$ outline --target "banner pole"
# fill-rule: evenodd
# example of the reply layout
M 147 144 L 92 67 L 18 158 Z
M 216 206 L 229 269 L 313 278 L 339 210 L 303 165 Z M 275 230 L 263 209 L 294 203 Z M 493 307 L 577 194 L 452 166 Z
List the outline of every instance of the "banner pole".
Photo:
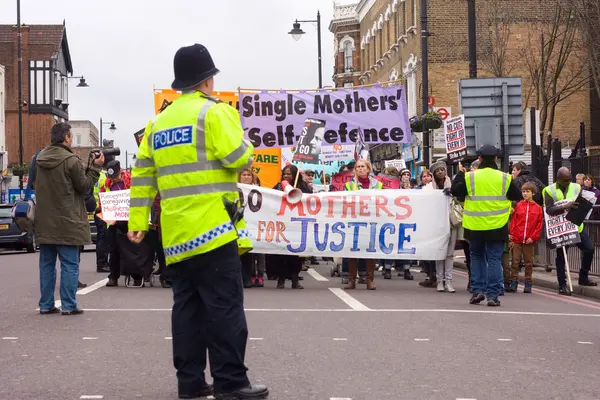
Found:
M 326 177 L 325 172 L 325 167 L 323 153 L 321 153 L 320 158 L 321 156 L 322 174 L 322 178 L 323 176 L 322 183 L 325 188 L 325 191 L 328 192 L 328 189 L 329 185 L 327 185 Z
M 570 269 L 567 257 L 566 247 L 564 246 L 562 246 L 563 253 L 565 262 L 566 273 L 570 292 L 573 292 L 572 280 L 571 278 Z

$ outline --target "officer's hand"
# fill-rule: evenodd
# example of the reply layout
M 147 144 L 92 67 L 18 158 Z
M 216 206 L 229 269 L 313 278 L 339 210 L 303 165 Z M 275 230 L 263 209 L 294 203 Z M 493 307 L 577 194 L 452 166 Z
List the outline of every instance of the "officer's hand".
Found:
M 104 164 L 105 158 L 103 153 L 101 152 L 99 157 L 94 160 L 94 164 L 99 165 L 97 166 L 102 166 Z
M 138 244 L 142 242 L 145 236 L 146 232 L 144 231 L 129 231 L 127 234 L 129 240 L 134 243 Z
M 466 170 L 460 161 L 458 163 L 458 167 L 459 171 L 464 173 Z

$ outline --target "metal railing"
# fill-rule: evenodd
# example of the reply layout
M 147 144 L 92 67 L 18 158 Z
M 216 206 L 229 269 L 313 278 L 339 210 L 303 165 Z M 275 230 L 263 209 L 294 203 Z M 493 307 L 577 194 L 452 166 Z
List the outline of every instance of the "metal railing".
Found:
M 590 270 L 590 274 L 600 276 L 600 257 L 597 256 L 600 254 L 600 221 L 584 221 L 584 231 L 588 233 L 590 239 L 594 246 L 595 252 Z M 544 229 L 542 235 L 536 246 L 534 263 L 544 265 L 555 267 L 556 250 L 550 248 L 547 243 Z M 575 246 L 574 246 L 567 249 L 567 257 L 570 271 L 573 272 L 578 273 L 581 268 L 581 260 L 582 252 Z

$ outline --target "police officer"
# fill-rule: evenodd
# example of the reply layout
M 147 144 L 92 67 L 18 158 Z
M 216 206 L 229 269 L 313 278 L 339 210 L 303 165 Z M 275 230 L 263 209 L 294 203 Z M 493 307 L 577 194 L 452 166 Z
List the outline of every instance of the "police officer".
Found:
M 470 300 L 470 304 L 479 304 L 487 297 L 487 306 L 500 306 L 499 296 L 501 283 L 500 278 L 502 271 L 501 260 L 505 244 L 508 239 L 508 225 L 511 207 L 511 201 L 520 201 L 521 193 L 513 182 L 511 175 L 498 171 L 497 162 L 498 149 L 492 145 L 482 145 L 478 152 L 480 164 L 477 170 L 466 172 L 465 168 L 459 162 L 459 170 L 452 183 L 451 192 L 456 197 L 465 198 L 463 220 L 465 239 L 469 241 L 470 253 L 471 282 L 472 296 Z
M 174 59 L 175 78 L 171 87 L 184 93 L 147 125 L 133 172 L 130 204 L 129 239 L 138 243 L 143 239 L 148 227 L 150 209 L 157 193 L 161 196 L 161 211 L 162 241 L 170 274 L 174 300 L 172 315 L 173 357 L 177 372 L 179 397 L 186 399 L 212 395 L 217 399 L 265 399 L 269 392 L 265 385 L 250 385 L 244 362 L 248 331 L 244 312 L 240 254 L 249 251 L 252 246 L 244 220 L 230 205 L 239 199 L 237 188 L 237 172 L 252 163 L 253 146 L 245 140 L 238 113 L 234 108 L 211 97 L 214 85 L 214 77 L 218 72 L 208 51 L 203 45 L 196 44 L 178 49 Z M 207 349 L 209 354 L 213 385 L 206 384 L 205 375 Z
M 576 200 L 581 192 L 581 185 L 572 182 L 572 178 L 571 171 L 565 167 L 561 167 L 557 172 L 557 178 L 555 183 L 544 188 L 542 192 L 545 211 L 550 215 L 558 215 L 569 209 L 578 207 Z M 598 286 L 597 282 L 591 281 L 588 276 L 594 256 L 594 246 L 590 239 L 588 234 L 584 229 L 583 222 L 578 228 L 581 241 L 575 245 L 582 251 L 581 264 L 581 268 L 579 272 L 579 286 Z M 558 248 L 556 255 L 556 267 L 557 277 L 559 284 L 559 294 L 563 295 L 570 296 L 571 292 L 566 283 L 565 259 L 562 248 Z M 562 200 L 568 200 L 567 204 L 555 205 L 554 203 Z

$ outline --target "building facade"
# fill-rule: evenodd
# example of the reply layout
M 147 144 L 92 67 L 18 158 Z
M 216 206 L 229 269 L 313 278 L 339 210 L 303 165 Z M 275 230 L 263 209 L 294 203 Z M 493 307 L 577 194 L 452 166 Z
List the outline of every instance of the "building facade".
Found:
M 23 162 L 28 163 L 37 149 L 43 148 L 49 144 L 51 127 L 57 122 L 63 122 L 69 119 L 68 108 L 69 104 L 68 85 L 68 76 L 73 70 L 64 23 L 63 25 L 21 25 L 22 81 L 23 106 L 22 110 Z M 6 149 L 8 150 L 10 163 L 19 163 L 18 95 L 17 26 L 0 25 L 0 64 L 5 65 L 6 81 Z
M 359 45 L 348 55 L 349 48 L 342 45 L 336 46 L 334 82 L 338 88 L 346 83 L 346 75 L 339 72 L 345 68 L 344 60 L 350 57 L 359 61 L 360 72 L 353 68 L 353 74 L 359 74 L 358 85 L 398 81 L 405 85 L 409 118 L 423 113 L 422 101 L 420 0 L 361 0 L 353 5 L 341 6 L 334 3 L 335 13 L 330 28 L 338 41 L 343 40 L 341 30 L 351 22 L 351 29 L 360 31 Z M 428 0 L 428 40 L 429 94 L 435 101 L 435 107 L 451 109 L 453 115 L 460 115 L 458 86 L 459 80 L 469 78 L 468 29 L 467 0 Z M 553 8 L 536 0 L 488 0 L 476 2 L 479 77 L 499 76 L 489 65 L 493 47 L 495 23 L 500 22 L 504 28 L 506 53 L 505 60 L 514 64 L 507 75 L 523 77 L 523 108 L 535 106 L 535 97 L 532 93 L 531 74 L 523 59 L 529 46 L 539 45 L 532 41 L 532 27 L 549 19 Z M 585 121 L 588 128 L 588 143 L 600 145 L 600 114 L 592 112 L 598 102 L 596 93 L 590 94 L 590 86 L 584 85 L 557 105 L 552 135 L 573 146 L 579 137 L 579 121 Z M 565 79 L 569 79 L 581 62 L 582 56 L 574 50 L 566 66 Z M 422 143 L 420 135 L 412 135 L 416 144 Z M 443 141 L 431 137 L 431 142 L 443 145 Z M 390 154 L 389 150 L 382 150 L 381 154 Z
M 99 133 L 98 129 L 91 121 L 87 120 L 72 120 L 68 122 L 71 126 L 71 131 L 73 135 L 73 147 L 88 147 L 93 148 L 99 146 Z

